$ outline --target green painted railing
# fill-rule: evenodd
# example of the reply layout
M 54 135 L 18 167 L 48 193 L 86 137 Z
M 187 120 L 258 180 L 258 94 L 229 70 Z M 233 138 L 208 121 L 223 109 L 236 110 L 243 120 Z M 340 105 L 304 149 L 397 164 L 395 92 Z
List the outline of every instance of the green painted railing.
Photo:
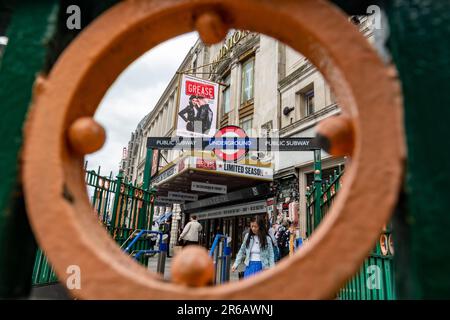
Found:
M 386 229 L 382 234 L 375 248 L 369 256 L 364 262 L 359 271 L 346 285 L 338 294 L 338 298 L 342 300 L 396 300 L 393 264 L 393 249 L 390 229 Z
M 112 237 L 120 247 L 125 247 L 129 242 L 140 230 L 147 229 L 151 229 L 150 223 L 153 212 L 153 201 L 154 197 L 152 193 L 143 189 L 124 180 L 120 172 L 114 180 L 112 173 L 108 176 L 101 176 L 99 167 L 97 172 L 94 170 L 87 170 L 85 167 L 85 180 L 89 197 L 94 211 L 101 225 L 110 233 Z M 54 272 L 43 252 L 39 248 L 36 255 L 33 273 L 32 282 L 33 286 L 54 284 L 58 281 Z M 152 248 L 152 244 L 148 236 L 143 236 L 133 244 L 128 252 L 132 255 L 138 251 L 143 250 L 148 250 Z M 149 256 L 142 255 L 136 260 L 147 267 Z
M 36 254 L 36 258 L 33 271 L 32 280 L 32 284 L 35 286 L 47 285 L 57 283 L 58 280 L 54 271 L 50 265 L 47 259 L 40 248 L 39 248 Z
M 360 268 L 360 271 L 338 292 L 337 299 L 346 300 L 392 300 L 396 299 L 394 280 L 393 255 L 394 251 L 392 237 L 391 226 L 387 226 L 384 230 L 371 253 Z M 310 236 L 320 222 L 326 215 L 342 185 L 343 170 L 338 169 L 327 179 L 320 181 L 315 181 L 314 185 L 307 187 L 306 198 L 307 208 L 306 212 L 307 218 L 307 236 Z

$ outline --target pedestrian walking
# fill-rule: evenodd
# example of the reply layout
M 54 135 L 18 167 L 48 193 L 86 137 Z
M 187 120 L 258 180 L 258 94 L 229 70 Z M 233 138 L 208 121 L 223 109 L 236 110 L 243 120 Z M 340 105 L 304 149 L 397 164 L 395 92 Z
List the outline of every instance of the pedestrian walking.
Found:
M 274 266 L 274 254 L 273 247 L 271 243 L 272 241 L 267 231 L 264 220 L 261 216 L 257 216 L 251 219 L 249 232 L 245 236 L 232 268 L 232 272 L 236 271 L 239 265 L 244 262 L 245 267 L 244 278 L 251 276 L 263 270 Z
M 197 244 L 199 243 L 199 234 L 202 230 L 202 225 L 196 220 L 196 216 L 195 215 L 191 216 L 190 221 L 184 228 L 179 238 L 179 242 L 180 240 L 184 240 L 183 247 L 188 245 Z
M 274 224 L 269 228 L 269 232 L 268 233 L 272 241 L 271 242 L 273 247 L 274 253 L 274 262 L 276 262 L 280 260 L 280 254 L 277 241 L 275 236 L 276 234 L 276 225 Z
M 276 236 L 279 252 L 280 250 L 280 260 L 285 257 L 289 255 L 289 251 L 290 247 L 289 245 L 290 235 L 289 226 L 288 222 L 284 221 L 280 226 L 276 234 Z
M 170 221 L 166 220 L 163 225 L 163 231 L 162 229 L 163 234 L 167 235 L 167 258 L 171 258 L 170 252 L 170 248 L 171 230 L 171 224 L 172 220 L 170 218 Z

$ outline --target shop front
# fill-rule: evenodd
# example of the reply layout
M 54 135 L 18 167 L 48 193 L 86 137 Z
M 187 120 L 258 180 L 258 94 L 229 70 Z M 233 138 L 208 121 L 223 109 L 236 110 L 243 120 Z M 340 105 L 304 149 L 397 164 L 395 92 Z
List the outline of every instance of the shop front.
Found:
M 244 236 L 250 225 L 250 221 L 252 217 L 259 215 L 263 216 L 267 221 L 267 204 L 265 199 L 263 199 L 258 201 L 248 202 L 232 205 L 225 205 L 218 208 L 202 211 L 196 214 L 200 223 L 203 225 L 203 231 L 201 237 L 201 245 L 209 249 L 214 241 L 214 237 L 218 234 L 226 235 L 229 239 L 233 257 L 236 255 L 243 240 Z
M 267 199 L 272 197 L 271 183 L 273 179 L 272 163 L 249 163 L 246 159 L 236 162 L 225 162 L 206 152 L 192 152 L 177 159 L 161 170 L 157 176 L 153 177 L 151 183 L 153 187 L 157 189 L 155 203 L 162 206 L 175 203 L 180 204 L 181 212 L 180 229 L 188 222 L 191 215 L 196 215 L 198 220 L 203 226 L 203 230 L 200 239 L 201 244 L 207 248 L 211 247 L 214 237 L 218 233 L 229 236 L 231 240 L 232 253 L 235 255 L 242 240 L 242 234 L 254 215 L 267 215 Z M 172 235 L 177 239 L 177 234 Z M 176 234 L 179 230 L 174 230 Z

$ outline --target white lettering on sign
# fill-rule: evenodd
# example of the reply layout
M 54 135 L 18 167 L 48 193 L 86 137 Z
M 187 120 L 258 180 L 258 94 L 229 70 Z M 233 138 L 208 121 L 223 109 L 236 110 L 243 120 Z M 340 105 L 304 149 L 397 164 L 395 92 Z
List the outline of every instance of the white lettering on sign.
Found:
M 227 186 L 225 185 L 212 184 L 192 181 L 191 186 L 191 190 L 196 191 L 201 191 L 205 192 L 214 193 L 226 194 L 227 192 Z
M 230 206 L 214 209 L 209 210 L 198 213 L 197 216 L 198 220 L 217 218 L 230 216 L 245 215 L 261 213 L 266 212 L 267 208 L 265 199 L 264 201 L 260 201 L 238 205 Z
M 169 197 L 161 196 L 160 196 L 156 198 L 156 201 L 159 202 L 172 204 L 177 203 L 177 204 L 186 202 L 183 200 L 176 200 Z
M 264 167 L 260 168 L 255 166 L 243 165 L 233 163 L 221 162 L 217 161 L 217 171 L 221 172 L 230 173 L 236 174 L 244 176 L 248 176 L 271 180 L 273 179 L 273 169 Z
M 188 95 L 192 95 L 201 96 L 210 99 L 214 99 L 215 95 L 214 94 L 215 88 L 213 85 L 205 84 L 200 83 L 191 81 L 186 81 L 186 94 Z
M 193 201 L 197 201 L 198 199 L 198 195 L 194 194 L 185 193 L 181 192 L 177 192 L 169 191 L 168 194 L 168 198 L 171 199 L 178 200 Z
M 163 181 L 164 181 L 171 177 L 177 173 L 177 166 L 174 166 L 169 169 L 163 172 L 157 176 L 151 181 L 153 186 L 154 185 L 160 183 Z

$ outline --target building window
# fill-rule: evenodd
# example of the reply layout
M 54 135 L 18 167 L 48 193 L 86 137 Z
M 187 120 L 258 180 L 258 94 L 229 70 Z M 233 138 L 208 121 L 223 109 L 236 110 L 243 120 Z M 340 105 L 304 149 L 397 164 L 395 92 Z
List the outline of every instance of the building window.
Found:
M 192 69 L 192 73 L 196 74 L 194 73 L 196 73 L 197 65 L 197 54 L 195 54 L 193 58 Z
M 241 104 L 243 104 L 253 99 L 254 95 L 254 58 L 252 58 L 243 63 L 242 68 L 242 81 L 241 100 Z
M 145 150 L 143 142 L 140 147 L 141 148 L 140 153 L 140 157 L 141 159 L 144 158 Z
M 231 79 L 230 75 L 228 75 L 223 83 L 227 86 L 223 88 L 222 93 L 222 104 L 221 102 L 222 114 L 224 115 L 230 112 L 231 107 L 230 103 Z
M 306 117 L 312 115 L 314 112 L 314 90 L 312 90 L 304 94 L 304 99 L 305 115 Z
M 240 126 L 246 133 L 248 136 L 251 132 L 253 119 L 252 118 L 252 117 L 247 117 L 240 120 Z
M 311 115 L 315 112 L 314 86 L 314 84 L 312 83 L 300 91 L 296 94 L 296 106 L 300 112 L 300 119 L 307 117 Z M 297 122 L 298 119 L 293 120 Z

